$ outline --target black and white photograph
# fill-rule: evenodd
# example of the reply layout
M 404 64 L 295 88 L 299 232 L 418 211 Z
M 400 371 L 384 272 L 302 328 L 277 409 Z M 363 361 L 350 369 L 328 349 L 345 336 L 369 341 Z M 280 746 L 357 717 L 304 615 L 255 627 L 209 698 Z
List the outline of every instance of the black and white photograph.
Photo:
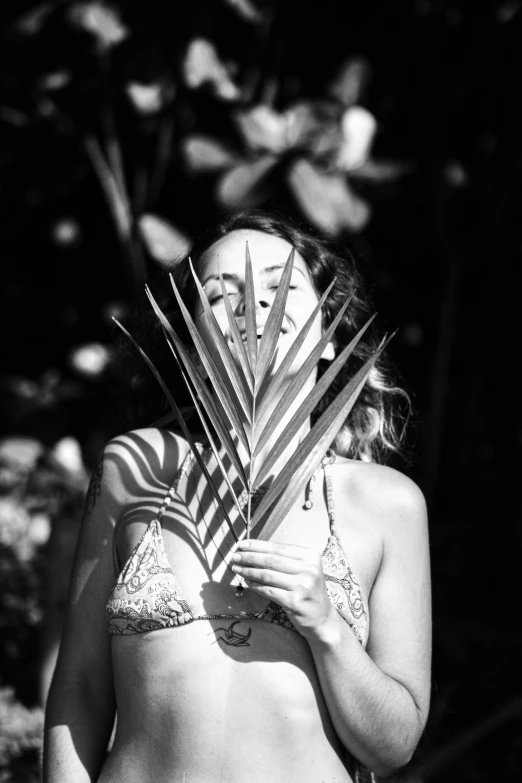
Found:
M 193 0 L 184 3 L 128 0 L 4 0 L 0 6 L 0 223 L 2 244 L 0 410 L 0 783 L 519 783 L 522 779 L 522 637 L 519 578 L 522 549 L 520 382 L 522 144 L 522 0 L 321 0 Z

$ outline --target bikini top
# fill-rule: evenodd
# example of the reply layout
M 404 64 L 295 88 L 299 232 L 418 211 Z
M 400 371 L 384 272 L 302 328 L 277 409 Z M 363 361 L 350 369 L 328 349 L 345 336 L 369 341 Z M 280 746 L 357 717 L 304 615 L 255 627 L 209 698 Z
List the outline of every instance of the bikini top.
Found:
M 167 558 L 162 535 L 161 520 L 168 506 L 178 489 L 182 477 L 189 473 L 193 458 L 193 452 L 189 451 L 155 518 L 151 521 L 117 578 L 115 585 L 110 592 L 106 608 L 109 634 L 117 635 L 134 634 L 181 626 L 198 620 L 211 619 L 260 620 L 281 626 L 289 630 L 297 631 L 285 611 L 280 605 L 273 601 L 261 612 L 247 612 L 232 614 L 195 614 L 185 598 Z M 333 604 L 351 628 L 363 646 L 367 644 L 369 619 L 359 584 L 348 563 L 335 527 L 332 483 L 327 464 L 323 461 L 322 465 L 324 474 L 330 533 L 321 557 L 328 595 Z

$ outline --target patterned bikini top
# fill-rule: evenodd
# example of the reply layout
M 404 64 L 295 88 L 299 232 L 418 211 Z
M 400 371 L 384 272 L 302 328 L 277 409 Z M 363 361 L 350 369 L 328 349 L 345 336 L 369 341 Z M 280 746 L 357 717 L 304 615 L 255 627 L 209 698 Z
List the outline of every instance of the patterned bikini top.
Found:
M 109 633 L 116 635 L 140 633 L 181 626 L 199 620 L 208 619 L 234 619 L 238 620 L 255 619 L 278 625 L 290 630 L 297 631 L 285 611 L 280 605 L 273 601 L 261 612 L 246 612 L 234 614 L 195 614 L 185 598 L 167 558 L 162 533 L 161 520 L 169 504 L 177 491 L 181 478 L 188 473 L 194 456 L 190 451 L 183 463 L 156 516 L 150 523 L 120 573 L 109 595 L 106 610 Z M 329 598 L 344 619 L 348 623 L 363 646 L 367 644 L 369 620 L 360 586 L 348 563 L 335 527 L 332 485 L 328 462 L 323 459 L 323 466 L 330 530 L 330 534 L 321 557 Z

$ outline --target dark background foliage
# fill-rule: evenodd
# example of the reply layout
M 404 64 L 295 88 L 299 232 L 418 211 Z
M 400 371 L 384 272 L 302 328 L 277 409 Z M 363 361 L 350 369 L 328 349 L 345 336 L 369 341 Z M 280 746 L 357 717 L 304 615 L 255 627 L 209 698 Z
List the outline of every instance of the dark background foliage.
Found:
M 321 185 L 336 237 L 354 250 L 372 290 L 382 327 L 399 330 L 389 350 L 414 401 L 410 462 L 396 465 L 418 481 L 429 501 L 434 593 L 434 656 L 432 709 L 425 737 L 404 780 L 432 780 L 447 783 L 521 779 L 521 632 L 519 618 L 520 505 L 515 471 L 521 446 L 517 382 L 520 269 L 521 122 L 519 112 L 521 3 L 517 1 L 372 0 L 365 3 L 227 0 L 171 4 L 150 0 L 144 3 L 4 2 L 0 10 L 0 209 L 3 245 L 1 419 L 5 437 L 29 437 L 44 449 L 13 478 L 10 454 L 2 456 L 2 501 L 14 500 L 34 519 L 46 513 L 55 537 L 37 533 L 29 545 L 11 532 L 2 536 L 2 684 L 15 690 L 19 710 L 42 701 L 41 670 L 48 646 L 44 608 L 52 592 L 46 574 L 55 556 L 65 571 L 72 544 L 62 534 L 73 508 L 102 442 L 126 428 L 111 352 L 113 313 L 125 321 L 133 304 L 141 298 L 143 278 L 152 278 L 201 231 L 216 209 L 232 208 L 239 192 L 242 202 L 274 206 L 324 226 L 304 187 L 291 186 L 298 161 L 310 161 Z M 306 104 L 312 130 L 295 144 L 257 146 L 238 118 L 263 105 L 279 118 L 300 102 Z M 378 123 L 363 169 L 338 168 L 339 123 L 350 105 L 363 106 Z M 82 14 L 90 5 L 112 10 L 125 36 L 108 44 L 88 27 Z M 367 219 L 339 217 L 331 183 L 337 177 L 367 206 Z M 352 101 L 332 97 L 332 82 L 345 62 L 361 62 L 360 77 L 347 82 L 357 93 Z M 157 108 L 140 108 L 126 90 L 130 83 L 156 86 Z M 217 58 L 204 79 L 201 49 L 189 54 L 192 41 L 209 41 Z M 33 733 L 21 750 L 6 741 L 6 759 L 34 751 Z M 143 223 L 144 214 L 165 219 L 161 225 Z M 1 781 L 15 779 L 7 761 Z M 255 173 L 267 161 L 266 177 Z M 206 140 L 204 154 L 195 142 Z

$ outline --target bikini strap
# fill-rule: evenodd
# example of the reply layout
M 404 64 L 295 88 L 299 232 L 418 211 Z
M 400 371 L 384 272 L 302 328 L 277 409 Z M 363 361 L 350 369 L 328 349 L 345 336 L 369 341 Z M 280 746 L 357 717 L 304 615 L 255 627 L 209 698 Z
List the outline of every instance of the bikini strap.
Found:
M 182 477 L 188 472 L 193 455 L 192 451 L 190 448 L 180 467 L 176 475 L 172 484 L 168 490 L 161 505 L 155 520 L 160 521 L 164 514 L 167 508 L 177 491 Z M 113 565 L 117 576 L 121 571 L 121 566 L 116 545 L 116 537 L 113 531 L 112 544 L 112 549 Z
M 335 460 L 336 454 L 330 449 L 326 454 L 321 463 L 324 475 L 324 484 L 325 488 L 327 509 L 331 535 L 337 535 L 335 524 L 335 511 L 333 493 L 333 485 L 330 471 L 330 467 Z
M 177 491 L 182 477 L 188 472 L 193 456 L 192 451 L 190 448 L 180 467 L 176 475 L 172 484 L 168 490 L 165 496 L 156 518 L 159 522 L 161 520 L 166 510 Z

